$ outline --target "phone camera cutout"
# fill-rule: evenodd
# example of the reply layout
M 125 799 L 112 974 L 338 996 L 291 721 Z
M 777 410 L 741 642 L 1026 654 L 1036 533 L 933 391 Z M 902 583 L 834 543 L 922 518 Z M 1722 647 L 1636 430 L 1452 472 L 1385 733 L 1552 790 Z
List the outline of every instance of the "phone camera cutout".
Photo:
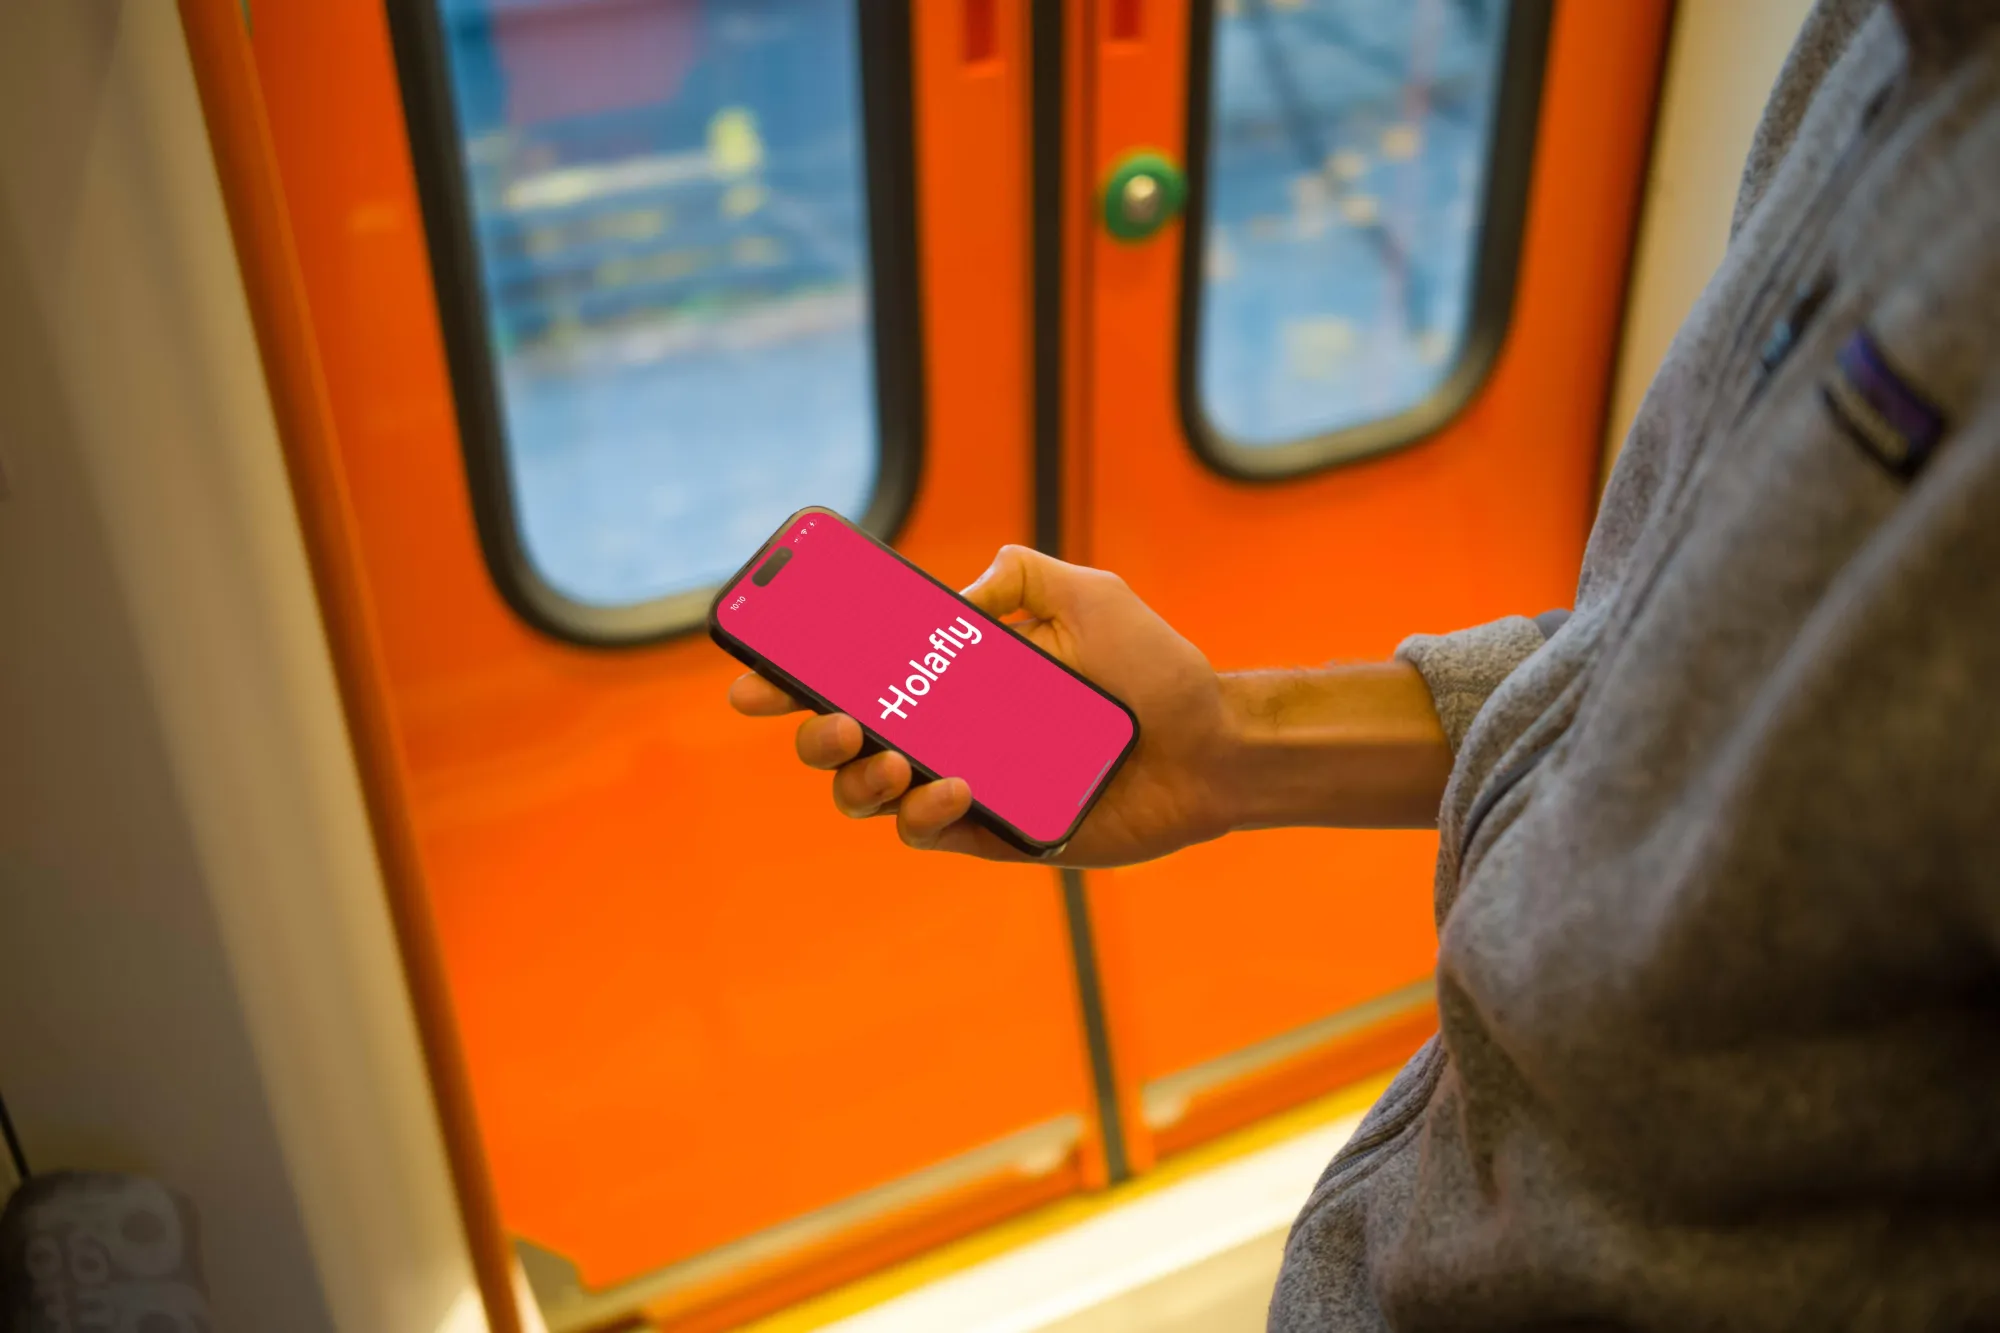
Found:
M 792 547 L 778 547 L 771 555 L 752 575 L 752 583 L 759 587 L 767 586 L 790 560 L 793 554 Z

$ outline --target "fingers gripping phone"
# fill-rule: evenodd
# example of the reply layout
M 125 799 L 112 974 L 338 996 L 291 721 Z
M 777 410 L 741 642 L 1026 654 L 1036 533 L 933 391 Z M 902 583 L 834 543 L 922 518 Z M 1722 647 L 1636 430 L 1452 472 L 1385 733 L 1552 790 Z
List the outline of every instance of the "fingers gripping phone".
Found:
M 723 649 L 821 712 L 844 712 L 857 719 L 871 743 L 903 753 L 920 781 L 955 776 L 969 784 L 973 817 L 1011 845 L 1035 857 L 1053 854 L 1067 843 L 1137 741 L 1137 719 L 1127 706 L 830 510 L 810 507 L 793 516 L 723 587 L 708 611 L 709 633 Z

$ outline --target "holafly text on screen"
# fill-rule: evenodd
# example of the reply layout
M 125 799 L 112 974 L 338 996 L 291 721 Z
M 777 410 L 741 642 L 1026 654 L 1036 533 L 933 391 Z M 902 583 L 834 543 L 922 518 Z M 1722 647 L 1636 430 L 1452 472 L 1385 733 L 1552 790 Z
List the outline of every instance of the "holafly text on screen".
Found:
M 915 708 L 919 697 L 927 695 L 960 651 L 983 640 L 983 632 L 964 617 L 958 617 L 954 626 L 936 629 L 928 641 L 932 651 L 907 663 L 915 670 L 900 686 L 892 686 L 889 696 L 877 699 L 884 709 L 881 718 L 907 718 L 906 708 Z

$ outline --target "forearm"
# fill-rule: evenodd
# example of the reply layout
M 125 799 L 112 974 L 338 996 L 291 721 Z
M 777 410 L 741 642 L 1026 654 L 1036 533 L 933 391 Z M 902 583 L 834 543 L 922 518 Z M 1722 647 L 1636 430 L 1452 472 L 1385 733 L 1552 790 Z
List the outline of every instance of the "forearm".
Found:
M 1221 677 L 1230 730 L 1219 785 L 1231 827 L 1329 826 L 1381 828 L 1433 826 L 1453 758 L 1424 679 L 1407 663 L 1393 662 L 1300 670 L 1233 673 Z

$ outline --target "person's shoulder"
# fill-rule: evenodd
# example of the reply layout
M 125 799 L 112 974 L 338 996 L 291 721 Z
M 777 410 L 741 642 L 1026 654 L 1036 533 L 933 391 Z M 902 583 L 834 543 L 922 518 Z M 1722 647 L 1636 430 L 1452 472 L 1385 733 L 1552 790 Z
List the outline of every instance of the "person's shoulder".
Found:
M 1817 0 L 1805 19 L 1784 62 L 1752 138 L 1732 219 L 1732 237 L 1762 196 L 1795 141 L 1807 113 L 1873 16 L 1879 25 L 1892 26 L 1893 21 L 1883 0 Z

